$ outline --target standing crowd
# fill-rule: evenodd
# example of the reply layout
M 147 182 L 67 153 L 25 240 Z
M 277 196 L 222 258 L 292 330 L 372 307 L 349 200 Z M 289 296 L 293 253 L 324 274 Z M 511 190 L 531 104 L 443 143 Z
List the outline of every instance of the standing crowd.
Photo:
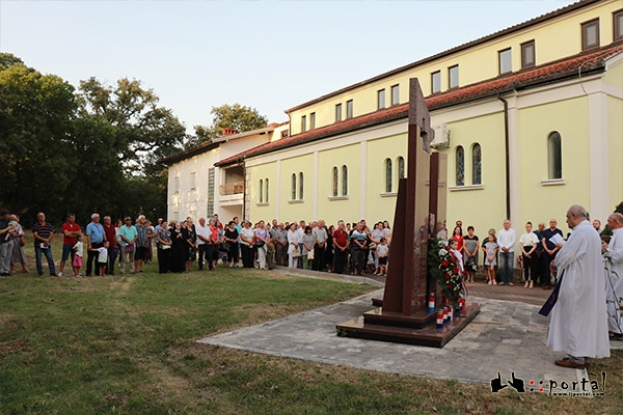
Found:
M 268 224 L 261 220 L 253 225 L 236 217 L 224 225 L 216 214 L 208 220 L 201 217 L 196 225 L 191 218 L 178 222 L 159 219 L 155 227 L 143 214 L 134 220 L 130 216 L 112 223 L 111 216 L 104 216 L 102 224 L 98 213 L 94 213 L 84 229 L 76 223 L 76 216 L 70 213 L 61 228 L 63 240 L 61 259 L 57 273 L 52 254 L 51 243 L 55 230 L 41 211 L 32 229 L 37 274 L 43 275 L 42 258 L 46 258 L 50 276 L 62 276 L 68 259 L 76 277 L 80 277 L 84 266 L 86 276 L 115 275 L 115 265 L 118 260 L 120 274 L 143 272 L 144 263 L 149 263 L 156 247 L 160 274 L 190 271 L 195 261 L 199 270 L 215 271 L 219 263 L 231 267 L 270 269 L 276 265 L 337 273 L 387 275 L 392 233 L 388 221 L 375 223 L 371 229 L 364 220 L 354 223 L 337 222 L 336 226 L 327 226 L 323 220 L 279 223 L 275 220 Z M 524 288 L 531 289 L 539 285 L 546 290 L 556 285 L 559 300 L 553 308 L 548 343 L 555 351 L 566 351 L 569 356 L 554 363 L 564 367 L 587 368 L 589 357 L 607 357 L 609 349 L 603 343 L 609 339 L 623 341 L 623 214 L 613 213 L 606 220 L 613 236 L 600 236 L 601 221 L 589 222 L 587 210 L 575 204 L 567 213 L 567 222 L 572 230 L 567 236 L 558 228 L 556 219 L 550 219 L 548 228 L 542 221 L 535 231 L 531 222 L 525 223 L 525 232 L 519 238 L 507 218 L 500 230 L 489 229 L 487 237 L 480 241 L 473 226 L 468 226 L 464 235 L 462 221 L 457 221 L 450 236 L 444 222 L 436 236 L 447 243 L 458 260 L 465 281 L 472 283 L 479 268 L 479 252 L 483 252 L 482 263 L 486 271 L 486 284 L 514 286 L 515 259 L 522 274 Z M 9 276 L 20 263 L 23 272 L 28 272 L 23 229 L 18 216 L 3 210 L 0 214 L 0 276 Z M 589 328 L 589 335 L 581 334 Z

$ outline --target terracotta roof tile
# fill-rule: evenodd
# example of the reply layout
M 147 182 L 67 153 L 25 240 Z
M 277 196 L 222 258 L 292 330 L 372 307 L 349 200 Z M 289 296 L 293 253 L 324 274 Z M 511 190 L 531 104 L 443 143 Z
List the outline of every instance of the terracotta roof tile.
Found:
M 475 84 L 469 85 L 426 98 L 428 109 L 433 110 L 494 95 L 515 89 L 521 89 L 543 82 L 554 81 L 563 77 L 576 76 L 580 73 L 585 74 L 591 70 L 603 68 L 605 59 L 623 51 L 623 44 L 619 44 L 586 53 L 582 53 L 565 59 L 502 76 Z M 264 144 L 219 161 L 215 166 L 222 166 L 238 162 L 242 159 L 272 152 L 280 149 L 302 144 L 308 142 L 406 117 L 408 112 L 408 103 L 392 107 L 346 120 L 323 127 Z

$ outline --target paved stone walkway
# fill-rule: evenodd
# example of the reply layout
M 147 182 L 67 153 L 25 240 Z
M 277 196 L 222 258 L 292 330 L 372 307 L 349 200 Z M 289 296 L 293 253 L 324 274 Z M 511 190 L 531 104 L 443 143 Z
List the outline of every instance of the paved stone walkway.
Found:
M 336 324 L 358 317 L 364 312 L 372 309 L 371 298 L 382 296 L 382 290 L 378 290 L 350 300 L 253 326 L 198 340 L 202 343 L 279 356 L 385 372 L 398 373 L 487 384 L 500 373 L 504 385 L 514 372 L 516 377 L 524 380 L 526 388 L 543 386 L 547 393 L 551 380 L 557 383 L 581 381 L 582 377 L 589 379 L 586 371 L 558 367 L 552 362 L 565 354 L 554 353 L 545 346 L 548 324 L 548 319 L 538 315 L 539 306 L 522 303 L 474 297 L 470 297 L 469 302 L 477 302 L 482 304 L 481 312 L 471 324 L 442 349 L 339 337 L 336 334 Z M 623 342 L 611 342 L 614 347 L 621 347 Z M 534 386 L 529 385 L 530 380 L 534 380 Z

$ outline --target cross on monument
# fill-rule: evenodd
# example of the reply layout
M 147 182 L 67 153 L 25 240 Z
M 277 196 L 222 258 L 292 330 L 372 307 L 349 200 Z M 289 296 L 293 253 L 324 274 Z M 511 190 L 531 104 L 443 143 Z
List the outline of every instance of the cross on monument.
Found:
M 428 310 L 428 297 L 430 292 L 436 292 L 436 306 L 440 304 L 440 291 L 427 272 L 429 236 L 436 234 L 441 221 L 445 219 L 446 181 L 447 169 L 446 156 L 438 153 L 431 155 L 430 142 L 433 137 L 430 121 L 430 117 L 418 79 L 413 77 L 410 81 L 408 123 L 407 179 L 400 179 L 397 198 L 388 269 L 383 299 L 372 302 L 379 307 L 364 314 L 363 319 L 357 318 L 338 325 L 338 332 L 346 336 L 441 347 L 465 327 L 479 313 L 480 305 L 473 304 L 467 308 L 464 316 L 458 319 L 446 330 L 437 330 L 434 323 L 435 313 Z

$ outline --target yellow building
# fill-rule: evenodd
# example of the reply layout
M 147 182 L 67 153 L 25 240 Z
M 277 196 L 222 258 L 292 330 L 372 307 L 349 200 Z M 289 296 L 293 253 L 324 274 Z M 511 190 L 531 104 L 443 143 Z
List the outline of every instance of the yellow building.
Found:
M 290 118 L 290 135 L 220 160 L 215 165 L 222 169 L 244 166 L 247 198 L 244 215 L 252 221 L 276 218 L 280 221 L 323 218 L 330 224 L 339 220 L 393 220 L 398 178 L 404 175 L 407 145 L 408 79 L 417 77 L 426 96 L 435 133 L 434 148 L 448 154 L 448 220 L 476 226 L 477 234 L 484 236 L 489 227 L 500 228 L 505 217 L 510 217 L 519 235 L 526 221 L 541 222 L 556 217 L 563 231 L 565 211 L 573 202 L 584 205 L 594 218 L 604 219 L 623 198 L 623 3 L 619 0 L 584 0 L 493 34 L 314 99 L 286 111 Z

